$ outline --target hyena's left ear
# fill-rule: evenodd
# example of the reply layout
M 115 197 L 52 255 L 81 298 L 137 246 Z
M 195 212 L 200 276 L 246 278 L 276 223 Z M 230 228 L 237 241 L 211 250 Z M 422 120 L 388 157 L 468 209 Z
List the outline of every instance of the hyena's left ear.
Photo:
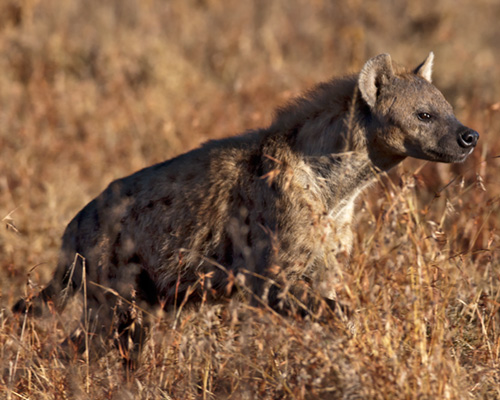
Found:
M 434 53 L 430 52 L 428 56 L 414 71 L 415 74 L 422 77 L 428 81 L 428 82 L 432 82 L 432 70 L 434 57 Z
M 363 98 L 370 107 L 370 108 L 374 108 L 381 86 L 388 83 L 394 76 L 391 58 L 389 54 L 381 54 L 372 58 L 365 63 L 359 75 L 358 82 L 358 87 Z

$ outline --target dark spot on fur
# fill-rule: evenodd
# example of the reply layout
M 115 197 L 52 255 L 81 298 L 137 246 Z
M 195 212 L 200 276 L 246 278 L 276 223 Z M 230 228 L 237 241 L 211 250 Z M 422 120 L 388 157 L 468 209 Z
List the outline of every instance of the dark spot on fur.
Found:
M 174 175 L 169 175 L 167 178 L 170 183 L 175 183 L 177 179 L 178 178 Z
M 129 212 L 128 215 L 128 219 L 132 221 L 138 221 L 140 218 L 141 213 L 140 212 L 136 207 L 132 207 Z
M 260 225 L 264 226 L 266 224 L 266 220 L 262 214 L 263 213 L 259 213 L 256 219 L 257 224 Z
M 310 250 L 305 246 L 301 246 L 298 251 L 298 254 L 304 255 L 305 254 L 309 254 L 310 252 Z
M 165 196 L 162 200 L 164 206 L 169 207 L 172 205 L 172 198 L 169 196 Z
M 158 301 L 158 297 L 157 288 L 154 281 L 146 270 L 142 269 L 140 273 L 138 274 L 137 279 L 137 283 L 136 287 L 138 288 L 138 294 L 140 298 L 144 300 L 150 305 L 155 305 Z
M 286 240 L 281 241 L 280 245 L 281 249 L 282 250 L 286 252 L 287 251 L 290 249 L 290 244 L 289 240 L 284 239 Z
M 109 262 L 113 265 L 118 265 L 119 261 L 119 255 L 121 244 L 121 232 L 118 232 L 115 239 L 110 256 Z
M 246 213 L 244 220 L 244 225 L 249 226 L 250 226 L 250 213 Z
M 223 244 L 223 259 L 219 261 L 224 265 L 230 265 L 233 263 L 234 253 L 233 243 L 231 239 L 228 237 L 226 237 Z
M 172 251 L 166 251 L 163 256 L 166 260 L 169 260 L 173 258 L 174 254 L 174 252 Z
M 194 180 L 196 178 L 196 174 L 192 172 L 189 172 L 188 174 L 187 172 L 184 178 L 185 181 L 188 182 Z
M 128 263 L 138 264 L 142 264 L 142 260 L 141 259 L 137 253 L 135 253 L 129 258 Z
M 252 174 L 254 174 L 259 177 L 263 175 L 264 175 L 263 168 L 263 166 L 261 162 L 261 158 L 259 155 L 255 154 L 251 156 L 247 165 L 248 171 Z

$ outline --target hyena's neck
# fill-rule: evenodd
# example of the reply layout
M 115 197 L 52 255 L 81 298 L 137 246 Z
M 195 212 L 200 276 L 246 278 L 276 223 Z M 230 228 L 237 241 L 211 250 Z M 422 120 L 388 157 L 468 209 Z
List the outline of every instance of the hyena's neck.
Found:
M 378 174 L 388 171 L 401 162 L 404 158 L 387 157 L 382 154 L 376 154 L 371 150 L 362 148 L 355 151 L 351 151 L 340 153 L 321 156 L 309 156 L 304 158 L 305 164 L 314 178 L 318 192 L 321 196 L 327 208 L 331 211 L 340 204 L 347 201 L 352 201 L 368 186 L 376 180 Z
M 333 211 L 344 202 L 354 200 L 359 193 L 375 179 L 377 173 L 389 170 L 403 159 L 385 158 L 383 154 L 378 154 L 370 142 L 370 138 L 375 136 L 371 129 L 377 129 L 373 124 L 369 108 L 360 95 L 356 75 L 339 80 L 335 80 L 321 84 L 304 96 L 296 99 L 278 113 L 268 132 L 277 132 L 281 135 L 286 132 L 287 151 L 281 152 L 274 146 L 269 154 L 274 153 L 276 159 L 281 160 L 289 151 L 304 162 L 303 178 L 304 186 L 310 186 L 317 196 L 321 197 L 329 211 Z M 311 185 L 306 185 L 305 180 L 311 180 Z
M 308 157 L 306 160 L 307 167 L 310 168 L 315 184 L 311 189 L 322 198 L 327 210 L 333 211 L 344 203 L 352 201 L 369 185 L 375 180 L 377 174 L 381 171 L 374 166 L 367 154 L 352 152 L 336 154 L 319 157 Z

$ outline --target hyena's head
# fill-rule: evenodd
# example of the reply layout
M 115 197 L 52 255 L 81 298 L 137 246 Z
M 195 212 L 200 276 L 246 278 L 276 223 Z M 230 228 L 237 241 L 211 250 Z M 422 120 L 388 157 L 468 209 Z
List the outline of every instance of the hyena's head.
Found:
M 376 147 L 379 154 L 391 157 L 404 157 L 408 156 L 438 162 L 462 162 L 473 151 L 479 137 L 477 132 L 461 124 L 454 115 L 452 108 L 441 93 L 431 82 L 433 53 L 430 53 L 426 60 L 412 72 L 400 72 L 395 69 L 388 54 L 383 54 L 370 59 L 363 68 L 359 76 L 358 84 L 361 95 L 369 107 L 374 128 L 374 137 L 369 138 L 370 145 Z

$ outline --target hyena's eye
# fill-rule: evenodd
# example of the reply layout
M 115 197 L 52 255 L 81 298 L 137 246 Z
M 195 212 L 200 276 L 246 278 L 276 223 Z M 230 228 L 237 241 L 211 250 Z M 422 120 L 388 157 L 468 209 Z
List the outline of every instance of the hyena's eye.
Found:
M 418 117 L 421 121 L 428 122 L 432 119 L 432 117 L 429 113 L 425 112 L 421 112 L 417 114 Z

